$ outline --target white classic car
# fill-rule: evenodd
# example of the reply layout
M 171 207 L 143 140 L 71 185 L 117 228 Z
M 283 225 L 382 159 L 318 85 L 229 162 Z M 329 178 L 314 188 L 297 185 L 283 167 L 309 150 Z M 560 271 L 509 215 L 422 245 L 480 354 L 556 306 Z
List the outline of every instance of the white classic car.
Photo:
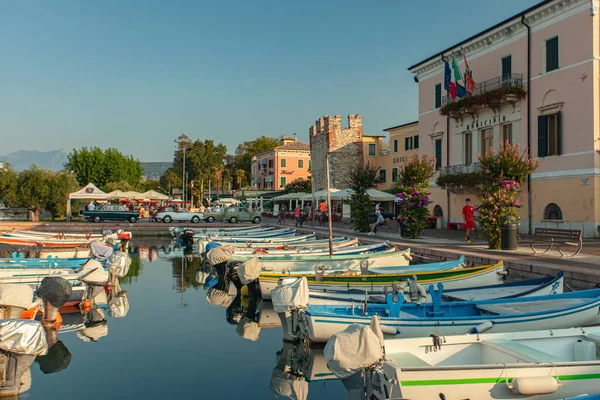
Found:
M 203 214 L 198 212 L 177 211 L 174 207 L 163 207 L 159 209 L 154 218 L 158 222 L 162 222 L 166 223 L 175 222 L 186 222 L 197 223 L 203 220 L 204 218 Z

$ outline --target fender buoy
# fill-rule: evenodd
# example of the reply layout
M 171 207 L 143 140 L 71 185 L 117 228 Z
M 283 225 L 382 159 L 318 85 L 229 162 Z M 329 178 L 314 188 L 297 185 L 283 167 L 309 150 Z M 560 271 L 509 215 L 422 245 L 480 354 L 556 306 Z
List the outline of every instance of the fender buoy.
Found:
M 256 249 L 253 253 L 254 254 L 260 254 L 258 253 L 268 254 L 268 251 L 267 250 L 262 248 L 260 248 Z

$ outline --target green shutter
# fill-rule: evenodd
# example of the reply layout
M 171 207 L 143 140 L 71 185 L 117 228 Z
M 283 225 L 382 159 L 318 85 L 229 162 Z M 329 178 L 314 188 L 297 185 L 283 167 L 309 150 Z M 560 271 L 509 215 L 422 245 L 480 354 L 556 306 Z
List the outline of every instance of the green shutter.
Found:
M 556 115 L 557 121 L 557 155 L 561 155 L 563 151 L 562 148 L 562 112 L 558 112 Z
M 419 136 L 417 135 L 415 135 L 413 141 L 413 149 L 419 149 Z
M 398 151 L 398 141 L 396 138 L 394 141 L 394 152 L 397 153 Z
M 407 136 L 405 139 L 405 151 L 409 149 L 408 141 L 409 139 Z
M 538 118 L 538 157 L 546 157 L 548 154 L 548 117 L 544 115 L 540 115 Z

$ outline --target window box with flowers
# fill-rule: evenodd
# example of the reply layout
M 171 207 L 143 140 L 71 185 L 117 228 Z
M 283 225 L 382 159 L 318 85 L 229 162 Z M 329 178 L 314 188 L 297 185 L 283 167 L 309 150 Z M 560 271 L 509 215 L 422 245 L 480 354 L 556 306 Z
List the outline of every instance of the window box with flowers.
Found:
M 461 119 L 465 113 L 474 113 L 481 108 L 487 108 L 498 109 L 504 103 L 514 103 L 525 98 L 527 93 L 523 88 L 515 86 L 502 87 L 480 94 L 473 95 L 459 100 L 451 102 L 443 106 L 440 110 L 440 114 L 455 119 Z

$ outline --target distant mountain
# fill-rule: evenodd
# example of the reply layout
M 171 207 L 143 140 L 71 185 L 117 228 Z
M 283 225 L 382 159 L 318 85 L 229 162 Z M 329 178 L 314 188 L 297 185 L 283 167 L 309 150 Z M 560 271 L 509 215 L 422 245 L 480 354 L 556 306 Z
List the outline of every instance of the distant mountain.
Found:
M 70 152 L 68 149 L 61 149 L 59 150 L 43 152 L 37 151 L 26 151 L 22 150 L 11 153 L 4 156 L 0 156 L 0 161 L 4 161 L 10 163 L 15 170 L 20 171 L 27 169 L 33 164 L 37 164 L 41 168 L 56 171 L 62 170 L 67 161 L 67 157 Z
M 21 171 L 29 168 L 32 164 L 36 164 L 41 168 L 56 171 L 62 170 L 69 154 L 71 150 L 65 149 L 44 152 L 20 150 L 0 157 L 0 162 L 8 162 L 17 171 Z M 143 169 L 143 176 L 148 180 L 154 179 L 158 180 L 165 171 L 172 166 L 172 162 L 140 162 Z
M 172 162 L 140 162 L 140 164 L 143 169 L 143 174 L 146 180 L 158 180 L 166 170 L 172 166 Z

